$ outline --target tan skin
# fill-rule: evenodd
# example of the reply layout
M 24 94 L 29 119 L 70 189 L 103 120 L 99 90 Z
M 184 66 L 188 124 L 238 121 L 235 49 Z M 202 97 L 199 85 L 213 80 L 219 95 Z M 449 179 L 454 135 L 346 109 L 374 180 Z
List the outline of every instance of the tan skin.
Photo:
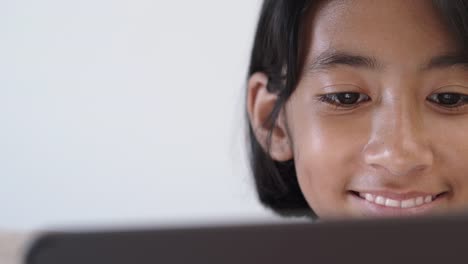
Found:
M 308 46 L 305 66 L 298 85 L 282 110 L 273 131 L 270 155 L 277 161 L 294 160 L 300 187 L 311 208 L 321 219 L 429 214 L 451 211 L 468 207 L 468 101 L 461 95 L 468 95 L 468 69 L 450 59 L 458 50 L 456 43 L 430 1 L 393 0 L 389 1 L 356 0 L 352 1 L 327 1 L 313 10 L 308 21 Z M 249 80 L 247 105 L 250 119 L 257 138 L 265 149 L 268 127 L 263 126 L 278 97 L 266 91 L 267 77 L 262 73 L 254 73 Z M 420 197 L 431 196 L 431 201 L 421 203 Z M 383 197 L 377 204 L 377 196 Z M 409 208 L 401 206 L 404 201 Z

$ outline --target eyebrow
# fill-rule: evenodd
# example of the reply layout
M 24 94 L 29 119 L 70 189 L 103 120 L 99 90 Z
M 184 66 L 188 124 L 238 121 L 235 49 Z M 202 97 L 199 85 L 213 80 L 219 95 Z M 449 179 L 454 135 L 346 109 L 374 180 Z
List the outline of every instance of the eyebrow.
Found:
M 337 66 L 342 65 L 368 69 L 374 69 L 372 70 L 383 68 L 383 66 L 378 62 L 376 58 L 368 56 L 356 55 L 349 53 L 340 51 L 332 50 L 328 50 L 323 52 L 313 60 L 313 62 L 306 67 L 306 70 L 312 72 L 320 70 L 324 70 L 332 68 Z
M 347 52 L 330 49 L 323 52 L 313 60 L 313 62 L 307 65 L 305 69 L 308 72 L 312 72 L 329 69 L 341 65 L 373 70 L 380 70 L 384 68 L 384 65 L 378 61 L 375 57 L 355 54 Z M 421 71 L 425 71 L 448 68 L 455 66 L 460 66 L 468 70 L 468 56 L 462 53 L 451 52 L 431 57 L 427 62 L 420 66 Z
M 449 68 L 455 66 L 460 66 L 468 70 L 468 56 L 462 53 L 446 53 L 448 54 L 444 54 L 431 58 L 427 64 L 422 66 L 421 69 L 426 71 L 429 70 L 438 69 Z

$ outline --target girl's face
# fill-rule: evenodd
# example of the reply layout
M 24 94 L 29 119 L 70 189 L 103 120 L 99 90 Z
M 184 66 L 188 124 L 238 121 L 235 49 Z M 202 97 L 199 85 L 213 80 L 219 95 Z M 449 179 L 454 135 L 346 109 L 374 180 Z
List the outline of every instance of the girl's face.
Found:
M 468 104 L 468 70 L 455 42 L 436 10 L 429 1 L 418 1 L 397 0 L 387 1 L 358 0 L 354 1 L 329 1 L 317 8 L 310 19 L 310 34 L 308 54 L 300 82 L 285 108 L 285 116 L 300 186 L 309 204 L 321 218 L 347 217 L 408 215 L 457 209 L 468 205 Z
M 295 91 L 286 104 L 280 122 L 284 122 L 285 137 L 289 140 L 290 151 L 283 147 L 274 147 L 274 155 L 280 159 L 294 158 L 299 184 L 307 201 L 320 218 L 414 215 L 412 214 L 443 212 L 468 206 L 468 104 L 468 70 L 455 42 L 431 1 L 415 0 L 394 0 L 390 1 L 357 0 L 353 1 L 327 1 L 314 9 L 308 21 L 308 49 L 303 73 Z M 277 145 L 279 136 L 275 136 L 272 143 Z

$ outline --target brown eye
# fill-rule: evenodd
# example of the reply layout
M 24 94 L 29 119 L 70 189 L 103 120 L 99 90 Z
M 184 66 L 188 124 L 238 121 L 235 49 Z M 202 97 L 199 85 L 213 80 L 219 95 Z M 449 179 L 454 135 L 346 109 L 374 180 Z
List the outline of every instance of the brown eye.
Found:
M 348 105 L 350 104 L 354 104 L 359 100 L 360 96 L 360 94 L 358 93 L 340 93 L 336 95 L 337 99 L 338 100 L 340 104 L 344 104 Z
M 323 102 L 341 107 L 352 107 L 357 105 L 362 102 L 368 101 L 370 100 L 369 96 L 366 95 L 361 93 L 349 92 L 345 92 L 341 93 L 335 93 L 327 94 L 319 96 L 319 100 Z
M 428 97 L 428 100 L 432 102 L 448 108 L 451 108 L 460 106 L 466 104 L 468 97 L 468 96 L 456 93 L 437 93 L 439 94 L 434 94 Z

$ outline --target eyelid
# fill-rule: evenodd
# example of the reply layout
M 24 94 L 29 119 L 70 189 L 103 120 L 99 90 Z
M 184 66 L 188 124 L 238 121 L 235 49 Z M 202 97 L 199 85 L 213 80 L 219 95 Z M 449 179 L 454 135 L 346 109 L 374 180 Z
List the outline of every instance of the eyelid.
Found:
M 322 94 L 340 93 L 347 92 L 353 92 L 367 94 L 369 92 L 357 85 L 349 84 L 334 84 L 332 85 L 328 85 L 321 88 L 322 92 L 323 90 Z
M 433 93 L 426 98 L 427 99 L 432 99 L 427 101 L 433 105 L 436 105 L 436 107 L 441 109 L 445 111 L 453 112 L 457 112 L 465 109 L 468 105 L 468 95 L 466 94 L 459 93 L 455 92 L 440 92 L 436 93 Z M 452 106 L 450 106 L 444 105 L 439 102 L 435 102 L 439 100 L 437 99 L 435 100 L 430 97 L 435 97 L 440 94 L 455 94 L 460 95 L 460 97 L 461 103 L 458 103 Z
M 369 101 L 371 101 L 371 97 L 366 94 L 358 92 L 346 91 L 344 92 L 339 92 L 331 93 L 320 95 L 317 96 L 317 101 L 318 101 L 327 105 L 328 106 L 332 106 L 336 108 L 334 109 L 341 110 L 350 110 L 358 108 L 361 105 Z M 341 94 L 347 94 L 345 93 L 349 93 L 358 94 L 359 96 L 358 100 L 356 103 L 352 104 L 344 104 L 337 102 L 336 101 L 338 95 Z
M 458 85 L 446 85 L 435 89 L 432 93 L 432 94 L 441 93 L 455 93 L 468 94 L 468 86 Z M 441 90 L 445 90 L 445 89 L 449 90 L 447 91 L 442 92 Z M 464 91 L 459 91 L 462 90 Z M 455 92 L 454 90 L 455 88 Z

